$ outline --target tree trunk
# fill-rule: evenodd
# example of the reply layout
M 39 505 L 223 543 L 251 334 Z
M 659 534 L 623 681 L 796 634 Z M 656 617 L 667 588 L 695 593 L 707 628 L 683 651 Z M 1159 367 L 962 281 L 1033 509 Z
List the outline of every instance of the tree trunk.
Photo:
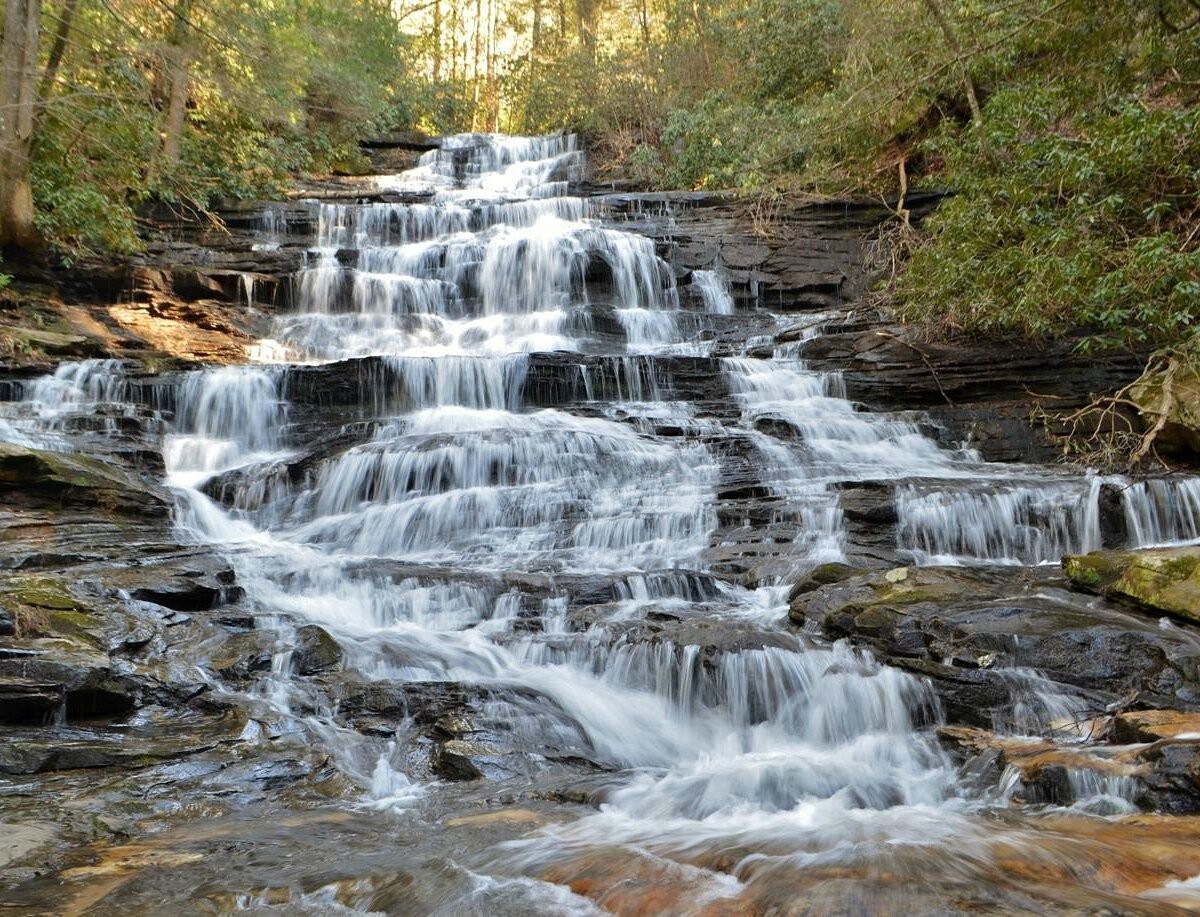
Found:
M 706 81 L 712 77 L 712 65 L 709 44 L 709 36 L 707 24 L 707 9 L 702 8 L 700 0 L 692 0 L 690 7 L 691 16 L 701 53 L 701 60 Z
M 189 68 L 190 50 L 187 46 L 189 24 L 188 20 L 193 4 L 192 0 L 177 0 L 173 13 L 174 17 L 170 35 L 166 61 L 169 86 L 169 93 L 162 147 L 162 157 L 170 167 L 179 163 L 181 152 L 182 137 L 186 125 L 187 105 L 190 81 Z
M 496 85 L 496 54 L 495 39 L 498 29 L 497 11 L 495 0 L 488 0 L 488 16 L 489 28 L 487 42 L 487 79 L 488 131 L 493 132 L 497 130 L 499 113 L 498 108 L 499 95 Z
M 579 45 L 585 52 L 588 59 L 594 61 L 596 57 L 599 10 L 598 5 L 599 0 L 576 0 L 577 36 Z
M 644 82 L 648 84 L 654 71 L 652 56 L 651 30 L 648 0 L 640 0 L 639 11 L 640 27 L 645 65 L 643 76 Z
M 951 52 L 955 56 L 966 93 L 973 124 L 977 129 L 982 127 L 983 119 L 975 87 L 971 78 L 962 49 L 954 29 L 937 0 L 923 0 L 924 4 L 937 23 Z
M 472 110 L 471 127 L 473 131 L 478 130 L 479 124 L 480 96 L 480 61 L 482 45 L 482 5 L 481 0 L 475 0 L 475 5 L 473 25 L 473 49 L 471 75 L 472 83 Z
M 78 6 L 80 0 L 66 0 L 58 20 L 55 36 L 46 67 L 43 73 L 38 91 L 38 98 L 40 103 L 44 104 L 52 91 L 65 50 Z
M 0 247 L 37 248 L 42 240 L 35 224 L 30 172 L 35 108 L 39 41 L 40 0 L 7 0 L 0 66 Z
M 442 17 L 441 0 L 434 0 L 433 11 L 433 78 L 436 83 L 441 81 L 443 53 L 442 42 Z

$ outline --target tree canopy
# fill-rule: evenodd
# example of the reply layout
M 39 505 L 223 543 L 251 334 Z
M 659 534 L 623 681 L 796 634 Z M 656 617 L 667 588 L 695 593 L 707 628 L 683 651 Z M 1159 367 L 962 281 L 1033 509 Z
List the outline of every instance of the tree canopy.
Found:
M 34 0 L 6 0 L 0 142 L 0 203 L 34 204 L 36 234 L 63 251 L 135 248 L 138 207 L 151 199 L 201 211 L 219 196 L 271 194 L 291 172 L 363 169 L 356 139 L 381 128 L 533 132 L 575 129 L 587 133 L 600 173 L 630 177 L 656 187 L 739 188 L 765 197 L 795 192 L 897 194 L 924 185 L 957 193 L 917 235 L 898 200 L 895 264 L 911 265 L 888 289 L 900 314 L 964 331 L 1017 332 L 1033 337 L 1078 333 L 1097 346 L 1185 336 L 1200 317 L 1200 152 L 1196 97 L 1200 89 L 1200 0 L 726 0 Z M 23 244 L 10 220 L 2 242 Z

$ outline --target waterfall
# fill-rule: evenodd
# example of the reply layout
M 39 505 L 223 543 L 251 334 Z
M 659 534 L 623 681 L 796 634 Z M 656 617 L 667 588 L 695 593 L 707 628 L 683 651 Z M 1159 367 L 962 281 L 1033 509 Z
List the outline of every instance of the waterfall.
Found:
M 721 315 L 732 315 L 734 311 L 734 302 L 728 284 L 718 271 L 704 270 L 693 271 L 693 283 L 699 292 L 706 309 L 710 312 Z
M 79 411 L 161 409 L 166 480 L 180 496 L 180 534 L 227 552 L 251 608 L 274 627 L 319 623 L 339 642 L 354 680 L 451 686 L 470 699 L 470 730 L 489 737 L 486 767 L 514 780 L 582 760 L 604 776 L 603 806 L 494 851 L 477 867 L 515 896 L 579 851 L 632 850 L 684 871 L 709 860 L 734 863 L 708 891 L 720 898 L 753 869 L 823 865 L 866 874 L 879 852 L 988 839 L 971 815 L 995 800 L 969 792 L 932 733 L 943 717 L 930 684 L 849 646 L 785 628 L 787 583 L 821 563 L 1038 565 L 1102 545 L 1102 489 L 1114 486 L 1130 546 L 1200 541 L 1200 483 L 1190 478 L 1137 481 L 986 462 L 967 444 L 946 443 L 920 414 L 876 414 L 851 401 L 838 374 L 813 371 L 791 345 L 767 346 L 791 318 L 772 315 L 737 339 L 739 323 L 761 311 L 736 306 L 726 276 L 695 270 L 682 298 L 665 251 L 573 193 L 585 165 L 575 137 L 449 137 L 411 170 L 382 183 L 420 203 L 309 204 L 316 223 L 289 305 L 255 349 L 265 362 L 182 372 L 167 405 L 144 393 L 120 361 L 79 361 L 28 385 L 0 419 L 0 437 L 69 446 L 69 418 Z M 284 648 L 251 695 L 292 735 L 323 750 L 373 808 L 404 811 L 445 788 L 411 766 L 408 725 L 383 721 L 361 734 L 346 726 L 320 684 L 293 675 Z M 996 714 L 998 731 L 1021 736 L 1082 712 L 1078 698 L 1055 695 L 1037 672 L 1008 671 L 1014 703 Z M 1121 807 L 1133 796 L 1128 780 L 1071 772 L 1076 797 Z M 263 212 L 259 245 L 301 241 L 280 210 Z M 802 334 L 815 337 L 829 316 L 811 315 Z M 876 541 L 855 540 L 866 514 Z M 866 511 L 852 504 L 854 493 L 878 501 Z

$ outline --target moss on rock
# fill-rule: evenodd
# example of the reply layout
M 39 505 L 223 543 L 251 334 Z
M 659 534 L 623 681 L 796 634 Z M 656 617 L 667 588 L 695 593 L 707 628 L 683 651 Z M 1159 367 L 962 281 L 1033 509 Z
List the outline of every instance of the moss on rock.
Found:
M 45 508 L 88 507 L 125 515 L 164 517 L 169 513 L 169 501 L 165 495 L 115 466 L 101 460 L 80 455 L 49 452 L 0 442 L 0 495 L 16 503 Z
M 1063 569 L 1072 584 L 1079 589 L 1130 602 L 1152 611 L 1200 622 L 1200 548 L 1186 547 L 1117 552 L 1094 552 L 1090 554 L 1063 557 Z

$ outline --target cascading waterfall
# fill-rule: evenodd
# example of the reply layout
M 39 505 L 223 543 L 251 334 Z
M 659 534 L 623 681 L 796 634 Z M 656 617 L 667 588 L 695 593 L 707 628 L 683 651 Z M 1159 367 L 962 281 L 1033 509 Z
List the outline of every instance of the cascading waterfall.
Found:
M 364 653 L 362 665 L 378 676 L 515 684 L 540 696 L 548 735 L 525 735 L 529 744 L 570 741 L 614 765 L 664 767 L 663 776 L 624 792 L 631 813 L 645 807 L 648 792 L 678 818 L 704 821 L 739 810 L 787 811 L 804 798 L 841 798 L 838 809 L 939 803 L 951 793 L 952 774 L 932 744 L 913 730 L 937 715 L 919 682 L 848 651 L 803 646 L 724 652 L 711 675 L 691 645 L 625 645 L 602 625 L 582 633 L 563 623 L 557 601 L 543 607 L 544 626 L 529 636 L 513 630 L 515 598 L 492 598 L 464 586 L 387 579 L 371 572 L 376 559 L 495 572 L 516 569 L 613 576 L 622 616 L 640 617 L 648 607 L 702 608 L 714 601 L 762 604 L 743 589 L 718 598 L 670 570 L 699 570 L 713 528 L 719 461 L 701 441 L 657 439 L 628 424 L 551 409 L 531 411 L 520 403 L 523 354 L 561 336 L 569 312 L 613 308 L 633 353 L 681 343 L 671 316 L 681 309 L 672 274 L 649 240 L 595 223 L 584 204 L 550 196 L 575 156 L 567 144 L 490 139 L 452 143 L 417 169 L 435 176 L 435 204 L 321 208 L 315 262 L 299 279 L 296 314 L 281 317 L 274 338 L 309 360 L 382 354 L 399 377 L 408 411 L 390 419 L 369 441 L 320 463 L 306 483 L 260 493 L 231 519 L 193 491 L 191 524 L 203 538 L 257 538 L 261 554 L 242 578 L 264 606 L 320 621 Z M 799 367 L 730 359 L 724 370 L 743 406 L 744 435 L 781 454 L 774 485 L 801 504 L 806 525 L 820 521 L 831 544 L 838 538 L 833 466 L 851 443 L 881 475 L 914 465 L 908 445 L 941 462 L 943 455 L 907 424 L 875 425 Z M 166 452 L 176 482 L 190 485 L 204 460 L 213 473 L 282 449 L 283 387 L 272 371 L 247 368 L 202 374 L 183 391 L 177 433 Z M 617 354 L 613 392 L 583 376 L 586 398 L 633 403 L 661 400 L 652 363 Z M 794 450 L 753 431 L 757 419 L 776 414 L 812 437 Z M 713 277 L 709 311 L 730 311 Z
M 1190 479 L 1136 483 L 985 463 L 968 447 L 945 449 L 914 418 L 869 414 L 848 400 L 837 376 L 812 372 L 785 347 L 769 358 L 731 355 L 711 362 L 712 374 L 734 402 L 728 417 L 669 398 L 661 360 L 711 352 L 681 331 L 688 308 L 654 242 L 609 224 L 591 201 L 567 196 L 582 167 L 574 138 L 451 137 L 388 187 L 427 192 L 421 203 L 317 205 L 317 235 L 293 302 L 261 349 L 303 365 L 366 357 L 385 391 L 368 391 L 354 416 L 366 431 L 292 475 L 281 471 L 305 434 L 289 397 L 292 367 L 284 363 L 196 371 L 180 386 L 164 450 L 169 482 L 181 490 L 181 526 L 194 538 L 231 548 L 240 582 L 263 615 L 326 626 L 343 645 L 349 666 L 366 679 L 454 683 L 488 690 L 477 721 L 514 742 L 532 773 L 551 748 L 618 770 L 601 811 L 494 852 L 488 882 L 517 882 L 590 847 L 619 844 L 687 866 L 733 851 L 747 861 L 865 863 L 881 848 L 987 840 L 965 814 L 985 801 L 965 798 L 929 730 L 941 716 L 928 685 L 843 644 L 823 645 L 775 627 L 785 612 L 781 583 L 764 574 L 756 590 L 720 578 L 706 560 L 718 527 L 725 444 L 738 443 L 779 520 L 795 523 L 791 573 L 848 555 L 843 487 L 866 484 L 894 490 L 896 551 L 914 563 L 1042 563 L 1099 546 L 1101 488 L 1117 485 L 1131 545 L 1200 540 L 1200 484 Z M 360 737 L 327 715 L 299 713 L 285 657 L 262 687 L 261 698 L 315 737 L 380 807 L 410 808 L 423 792 L 402 771 L 404 737 Z M 88 361 L 28 386 L 22 411 L 50 430 L 69 406 L 134 400 L 119 364 Z M 536 355 L 565 350 L 581 358 L 563 405 L 531 404 L 526 392 Z M 710 646 L 668 636 L 632 640 L 627 627 L 663 620 L 750 628 L 751 639 Z M 1032 673 L 1014 672 L 1013 732 L 1043 728 L 1060 711 Z M 698 270 L 692 277 L 705 321 L 737 318 L 724 278 Z M 1077 796 L 1125 798 L 1129 787 L 1078 778 Z M 280 216 L 263 223 L 263 245 L 274 245 L 287 230 Z M 232 498 L 219 505 L 200 489 L 212 484 Z M 730 878 L 715 882 L 716 898 L 739 885 Z

